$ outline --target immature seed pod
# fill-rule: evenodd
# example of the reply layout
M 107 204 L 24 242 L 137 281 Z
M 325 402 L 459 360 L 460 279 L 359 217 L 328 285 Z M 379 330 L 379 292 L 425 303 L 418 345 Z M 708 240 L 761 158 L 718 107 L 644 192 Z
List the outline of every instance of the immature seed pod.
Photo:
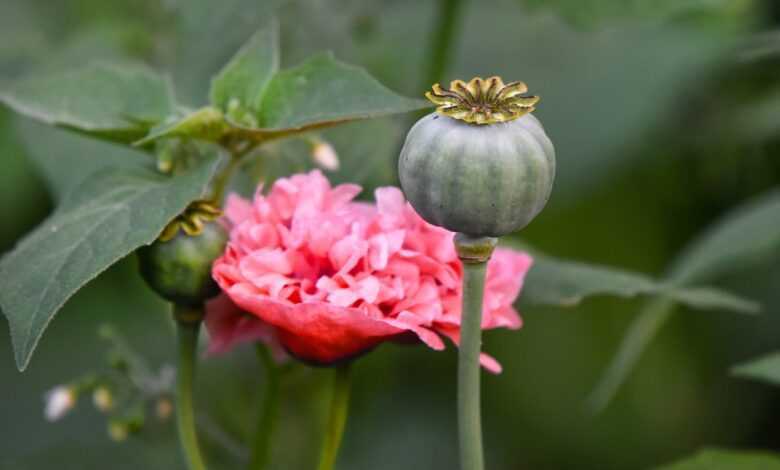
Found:
M 477 77 L 466 83 L 456 79 L 446 91 L 437 84 L 426 95 L 437 107 L 437 111 L 419 120 L 409 132 L 399 158 L 399 177 L 406 197 L 418 213 L 430 223 L 474 237 L 498 237 L 523 228 L 543 209 L 551 193 L 555 171 L 555 154 L 553 146 L 539 121 L 530 113 L 540 98 L 533 96 L 522 96 L 528 89 L 522 81 L 504 84 L 498 76 L 485 79 Z
M 152 289 L 162 297 L 178 305 L 196 306 L 219 293 L 219 288 L 211 276 L 211 268 L 213 263 L 223 252 L 228 236 L 226 230 L 214 219 L 219 216 L 219 211 L 206 202 L 195 202 L 188 210 L 168 225 L 159 239 L 153 243 L 138 250 L 141 275 Z

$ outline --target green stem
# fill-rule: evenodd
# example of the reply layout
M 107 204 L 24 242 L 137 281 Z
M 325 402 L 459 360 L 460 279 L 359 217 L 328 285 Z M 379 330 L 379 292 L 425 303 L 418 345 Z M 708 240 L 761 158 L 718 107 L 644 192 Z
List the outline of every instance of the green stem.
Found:
M 333 470 L 335 465 L 347 417 L 350 391 L 350 377 L 349 366 L 345 365 L 337 368 L 335 372 L 328 422 L 324 440 L 321 451 L 318 470 Z
M 193 399 L 193 387 L 196 365 L 197 344 L 202 315 L 202 307 L 196 308 L 183 307 L 176 305 L 174 309 L 174 314 L 177 321 L 178 339 L 178 371 L 176 397 L 177 425 L 181 447 L 189 470 L 205 470 L 206 468 L 199 446 L 195 426 Z
M 480 400 L 480 366 L 479 359 L 481 348 L 481 326 L 486 267 L 496 243 L 495 238 L 472 238 L 459 234 L 455 238 L 456 248 L 464 268 L 461 329 L 460 337 L 458 375 L 458 417 L 461 470 L 484 470 L 484 463 L 481 423 Z
M 264 385 L 263 402 L 254 436 L 249 466 L 249 470 L 263 470 L 268 468 L 270 460 L 271 438 L 275 430 L 278 416 L 280 397 L 280 371 L 273 359 L 269 350 L 265 345 L 258 344 L 257 353 L 265 371 L 266 379 Z
M 451 61 L 456 30 L 459 24 L 463 4 L 463 0 L 439 0 L 437 10 L 437 22 L 434 28 L 429 47 L 430 47 L 427 57 L 428 68 L 424 77 L 425 81 L 422 85 L 422 89 L 427 89 L 434 83 L 441 81 L 447 70 L 447 66 Z
M 231 154 L 230 160 L 220 172 L 215 176 L 213 185 L 214 191 L 214 199 L 217 203 L 221 203 L 228 184 L 233 174 L 240 164 L 242 159 L 238 156 Z

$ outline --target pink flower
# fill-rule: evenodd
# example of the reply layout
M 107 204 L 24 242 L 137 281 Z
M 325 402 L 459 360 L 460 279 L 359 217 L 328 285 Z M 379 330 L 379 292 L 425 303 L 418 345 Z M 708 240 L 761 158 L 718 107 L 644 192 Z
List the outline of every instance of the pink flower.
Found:
M 258 190 L 252 202 L 231 194 L 226 205 L 226 215 L 231 237 L 224 254 L 214 263 L 213 276 L 227 296 L 240 308 L 275 328 L 280 343 L 293 355 L 308 362 L 327 364 L 357 356 L 385 341 L 403 341 L 414 338 L 437 350 L 444 349 L 443 335 L 458 343 L 460 326 L 462 266 L 453 247 L 453 233 L 427 223 L 417 215 L 397 188 L 388 187 L 376 189 L 376 205 L 352 201 L 362 188 L 351 183 L 332 187 L 319 170 L 277 180 L 266 197 Z M 482 326 L 486 329 L 502 327 L 518 329 L 522 320 L 512 306 L 533 260 L 527 254 L 498 248 L 488 266 Z M 245 326 L 234 323 L 228 328 L 209 327 L 213 350 L 222 350 L 243 339 L 260 339 L 257 323 Z M 207 324 L 215 325 L 229 316 L 217 305 L 208 309 Z M 482 365 L 494 372 L 500 372 L 500 364 L 483 353 Z

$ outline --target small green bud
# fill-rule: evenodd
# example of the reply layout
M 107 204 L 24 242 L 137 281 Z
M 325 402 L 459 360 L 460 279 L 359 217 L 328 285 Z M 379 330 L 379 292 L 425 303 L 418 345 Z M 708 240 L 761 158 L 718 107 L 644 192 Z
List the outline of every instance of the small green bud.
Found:
M 211 276 L 211 268 L 213 263 L 223 252 L 227 239 L 226 230 L 217 222 L 208 222 L 199 226 L 196 234 L 189 235 L 186 228 L 177 232 L 172 238 L 166 241 L 160 240 L 138 250 L 141 274 L 149 286 L 162 297 L 176 304 L 183 305 L 199 305 L 219 293 L 219 288 Z

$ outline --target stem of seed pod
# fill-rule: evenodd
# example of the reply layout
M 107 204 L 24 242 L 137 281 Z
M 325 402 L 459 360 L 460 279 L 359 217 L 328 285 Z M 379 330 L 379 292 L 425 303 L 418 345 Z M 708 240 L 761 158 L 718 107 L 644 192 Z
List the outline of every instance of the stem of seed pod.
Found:
M 335 465 L 342 438 L 347 416 L 351 382 L 350 375 L 349 365 L 337 367 L 333 381 L 333 388 L 328 421 L 319 461 L 318 470 L 333 470 Z
M 174 309 L 174 315 L 177 323 L 178 345 L 178 372 L 176 394 L 177 425 L 181 447 L 189 470 L 207 470 L 201 453 L 196 434 L 193 401 L 193 387 L 196 365 L 197 342 L 203 313 L 202 307 L 195 308 L 176 305 Z
M 455 246 L 464 268 L 461 327 L 460 338 L 458 376 L 458 420 L 461 470 L 484 470 L 484 461 L 482 439 L 480 401 L 480 368 L 479 357 L 481 349 L 481 325 L 486 267 L 497 241 L 495 238 L 484 237 L 474 238 L 458 233 L 455 238 Z
M 265 372 L 264 393 L 262 406 L 254 435 L 249 467 L 250 470 L 264 470 L 269 468 L 271 443 L 271 437 L 275 430 L 278 416 L 280 391 L 280 379 L 281 371 L 274 361 L 268 348 L 264 345 L 257 344 L 257 355 L 262 363 Z

